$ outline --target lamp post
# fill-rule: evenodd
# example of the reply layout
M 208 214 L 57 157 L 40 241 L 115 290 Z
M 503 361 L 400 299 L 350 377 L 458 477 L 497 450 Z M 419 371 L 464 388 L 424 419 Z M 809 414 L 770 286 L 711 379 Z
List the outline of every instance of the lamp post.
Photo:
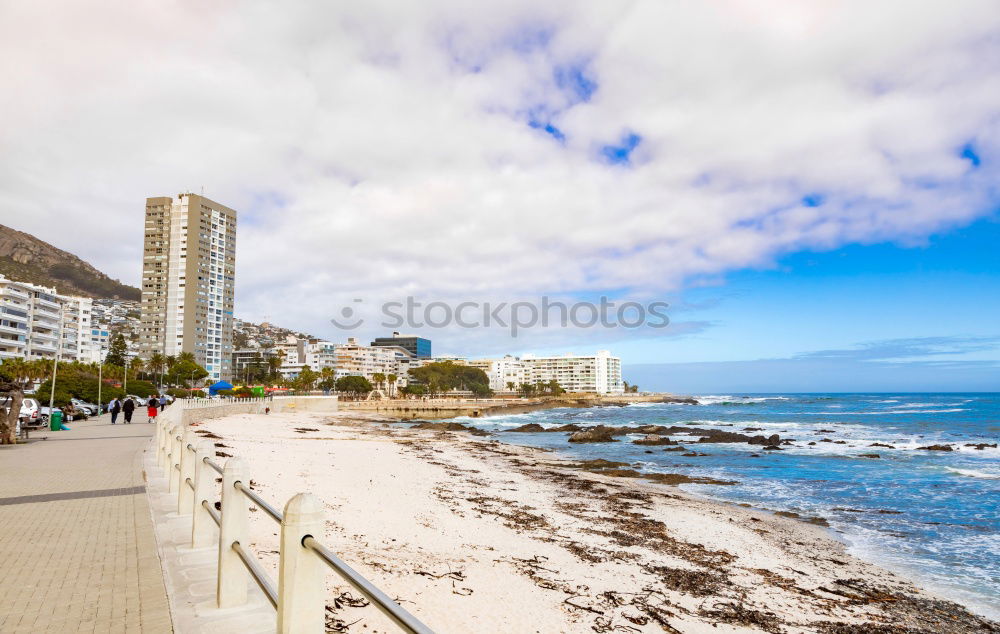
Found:
M 127 385 L 128 371 L 131 359 L 126 354 L 125 361 L 124 375 L 123 384 L 123 390 L 127 397 Z
M 50 420 L 53 416 L 54 398 L 54 392 L 56 381 L 58 362 L 61 355 L 62 343 L 62 332 L 64 317 L 65 306 L 60 303 L 60 311 L 58 335 L 52 373 L 50 390 L 49 411 Z

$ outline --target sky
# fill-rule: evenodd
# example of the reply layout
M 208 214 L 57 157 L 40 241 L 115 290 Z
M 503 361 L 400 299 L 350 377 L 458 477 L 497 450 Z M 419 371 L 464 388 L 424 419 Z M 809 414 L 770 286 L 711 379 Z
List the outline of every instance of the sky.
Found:
M 398 328 L 431 337 L 437 353 L 471 356 L 612 349 L 641 387 L 691 392 L 949 389 L 997 389 L 1000 361 L 998 228 L 1000 125 L 1000 14 L 992 0 L 941 3 L 761 0 L 506 3 L 495 7 L 440 0 L 412 3 L 376 1 L 363 3 L 174 2 L 10 3 L 0 4 L 0 62 L 7 97 L 0 101 L 0 222 L 40 237 L 133 285 L 140 276 L 144 198 L 193 191 L 238 210 L 236 313 L 244 319 L 270 321 L 332 340 L 384 334 L 378 310 L 387 301 L 506 303 L 629 301 L 669 303 L 669 328 L 528 327 L 514 336 L 504 327 Z M 333 325 L 347 307 L 364 323 L 353 331 Z

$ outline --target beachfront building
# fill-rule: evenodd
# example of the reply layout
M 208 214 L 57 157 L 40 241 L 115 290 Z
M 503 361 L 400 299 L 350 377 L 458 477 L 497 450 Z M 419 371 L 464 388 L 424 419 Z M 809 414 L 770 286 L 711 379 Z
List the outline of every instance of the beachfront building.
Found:
M 235 253 L 236 211 L 202 196 L 184 192 L 176 197 L 155 197 L 146 199 L 145 236 L 139 335 L 140 353 L 147 358 L 156 352 L 173 357 L 183 352 L 194 353 L 195 361 L 206 368 L 210 381 L 230 380 L 232 376 L 232 340 L 235 275 Z
M 530 365 L 518 358 L 507 354 L 504 358 L 494 359 L 467 360 L 464 364 L 483 370 L 489 379 L 489 386 L 495 392 L 516 392 L 523 383 L 529 383 L 533 381 L 533 377 Z M 513 390 L 508 386 L 513 383 Z
M 337 377 L 353 375 L 363 376 L 371 381 L 375 373 L 387 374 L 397 374 L 398 365 L 396 360 L 398 348 L 379 346 L 365 346 L 352 337 L 344 344 L 335 344 L 334 352 L 335 358 L 335 372 Z
M 398 347 L 407 351 L 412 358 L 424 359 L 431 358 L 432 354 L 432 345 L 431 340 L 413 335 L 402 335 L 398 332 L 393 332 L 391 337 L 379 337 L 372 341 L 370 345 L 374 347 Z
M 54 359 L 58 353 L 60 360 L 92 362 L 92 350 L 90 333 L 92 318 L 92 298 L 59 295 L 55 289 L 24 282 L 13 281 L 0 274 L 0 360 L 7 358 L 20 358 L 29 360 Z
M 520 359 L 530 369 L 531 383 L 556 381 L 566 392 L 581 392 L 605 394 L 624 393 L 624 385 L 622 379 L 620 358 L 611 356 L 608 350 L 600 350 L 596 354 L 582 356 L 570 354 L 562 356 L 538 357 L 526 355 Z
M 26 358 L 26 352 L 30 320 L 30 304 L 33 285 L 12 281 L 0 274 L 0 360 L 11 358 Z

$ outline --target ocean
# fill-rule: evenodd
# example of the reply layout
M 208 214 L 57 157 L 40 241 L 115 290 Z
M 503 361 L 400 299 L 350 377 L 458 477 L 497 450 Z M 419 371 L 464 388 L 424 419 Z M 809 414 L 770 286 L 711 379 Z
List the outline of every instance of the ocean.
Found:
M 639 470 L 705 476 L 739 481 L 735 486 L 686 484 L 683 489 L 711 498 L 824 518 L 852 554 L 908 576 L 920 586 L 994 619 L 1000 619 L 1000 448 L 977 449 L 966 444 L 997 443 L 1000 438 L 1000 394 L 745 394 L 697 396 L 699 405 L 649 404 L 582 409 L 562 408 L 522 414 L 458 420 L 496 433 L 500 441 L 553 449 L 568 458 L 599 459 L 633 462 Z M 566 424 L 623 426 L 681 425 L 795 439 L 774 452 L 743 443 L 697 443 L 697 437 L 672 436 L 705 456 L 687 457 L 663 448 L 631 444 L 641 433 L 611 443 L 569 444 L 565 433 L 521 433 L 508 430 L 530 422 L 546 427 Z M 918 448 L 936 444 L 952 445 L 954 451 L 929 451 Z M 879 459 L 859 456 L 877 452 Z M 749 426 L 763 431 L 742 432 Z M 872 447 L 873 442 L 892 447 Z

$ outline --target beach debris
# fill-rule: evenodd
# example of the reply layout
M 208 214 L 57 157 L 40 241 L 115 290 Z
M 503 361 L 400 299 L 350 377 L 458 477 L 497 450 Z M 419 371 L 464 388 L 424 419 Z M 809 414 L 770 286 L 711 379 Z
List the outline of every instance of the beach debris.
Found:
M 216 451 L 215 453 L 216 457 L 220 457 L 227 458 L 232 457 L 232 455 L 221 451 Z
M 200 429 L 196 429 L 195 433 L 200 435 L 204 438 L 213 439 L 218 439 L 222 441 L 223 437 L 222 437 L 211 432 L 207 430 Z
M 298 433 L 316 432 L 320 430 L 313 428 L 308 428 L 296 427 L 298 428 L 294 428 L 294 431 Z
M 782 622 L 774 613 L 747 608 L 744 603 L 730 602 L 719 602 L 714 604 L 711 610 L 704 609 L 700 610 L 699 614 L 714 621 L 729 624 L 748 626 L 754 626 L 766 632 L 777 634 L 783 631 Z
M 214 443 L 214 447 L 219 448 L 232 448 L 222 443 Z
M 940 444 L 931 445 L 917 448 L 918 450 L 935 451 L 945 451 L 949 452 L 954 451 L 953 447 L 950 445 Z

